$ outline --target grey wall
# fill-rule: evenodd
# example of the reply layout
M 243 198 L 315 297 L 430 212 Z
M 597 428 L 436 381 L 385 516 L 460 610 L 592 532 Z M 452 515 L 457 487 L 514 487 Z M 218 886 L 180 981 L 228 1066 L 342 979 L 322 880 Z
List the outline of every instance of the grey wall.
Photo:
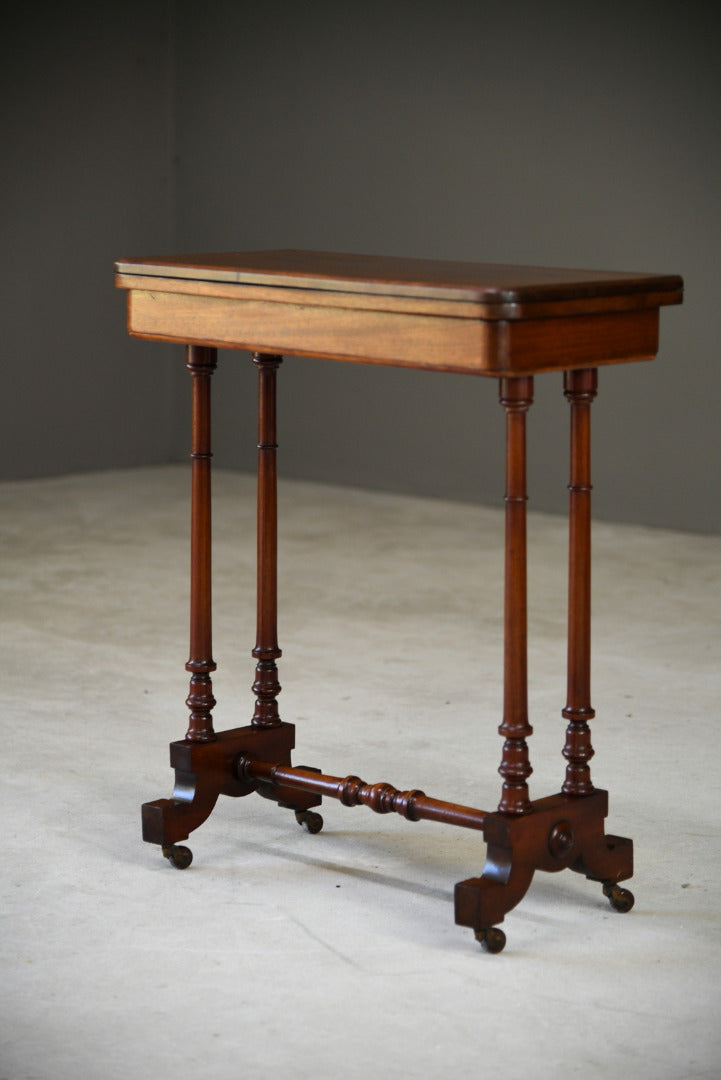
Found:
M 69 54 L 47 38 L 45 61 L 55 75 L 45 95 L 27 80 L 14 123 L 26 155 L 16 213 L 21 290 L 13 306 L 25 383 L 10 425 L 26 424 L 24 464 L 15 456 L 14 475 L 184 457 L 187 439 L 186 377 L 179 350 L 127 342 L 106 270 L 115 256 L 146 251 L 297 247 L 682 273 L 688 286 L 686 304 L 662 313 L 661 354 L 655 363 L 605 370 L 595 411 L 595 511 L 600 517 L 708 531 L 721 531 L 719 500 L 712 497 L 718 471 L 719 315 L 713 294 L 721 239 L 721 89 L 708 4 L 574 3 L 399 2 L 258 4 L 219 0 L 204 6 L 178 0 L 168 4 L 99 5 L 90 41 Z M 286 475 L 495 502 L 502 492 L 502 418 L 492 380 L 288 359 L 281 373 L 281 464 Z M 532 507 L 559 511 L 565 507 L 567 417 L 558 377 L 540 377 L 530 422 Z M 247 357 L 226 353 L 216 376 L 216 463 L 252 469 L 254 373 Z M 25 330 L 25 314 L 39 274 L 48 306 Z M 137 387 L 146 388 L 145 417 L 137 417 Z M 72 134 L 59 151 L 58 125 Z M 81 381 L 88 369 L 99 375 L 96 385 Z M 31 206 L 40 225 L 26 224 Z
M 171 65 L 171 39 L 167 5 L 131 0 L 124 3 L 38 3 L 5 5 L 0 32 L 0 98 L 2 113 L 0 204 L 2 360 L 3 388 L 0 398 L 0 468 L 3 478 L 27 477 L 167 460 L 171 441 L 173 364 L 168 348 L 134 343 L 125 334 L 123 297 L 113 289 L 112 262 L 119 254 L 151 248 L 165 250 L 173 245 Z

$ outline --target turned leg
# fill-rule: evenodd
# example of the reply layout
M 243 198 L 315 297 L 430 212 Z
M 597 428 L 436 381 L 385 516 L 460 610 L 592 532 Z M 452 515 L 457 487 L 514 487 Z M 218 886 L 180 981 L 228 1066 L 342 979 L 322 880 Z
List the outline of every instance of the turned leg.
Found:
M 455 922 L 473 928 L 477 939 L 487 952 L 500 952 L 505 944 L 505 934 L 496 926 L 527 892 L 536 867 L 536 860 L 514 854 L 515 825 L 534 818 L 527 781 L 532 771 L 526 739 L 533 733 L 528 718 L 527 667 L 526 464 L 526 414 L 533 401 L 533 377 L 504 378 L 500 382 L 500 401 L 506 413 L 505 566 L 504 607 L 504 677 L 503 720 L 498 730 L 504 741 L 499 772 L 504 780 L 497 814 L 488 816 L 483 830 L 488 850 L 482 877 L 459 882 L 455 888 Z
M 191 674 L 189 695 L 186 702 L 190 712 L 190 722 L 185 738 L 191 742 L 206 743 L 215 739 L 211 712 L 215 704 L 210 673 L 217 668 L 212 655 L 211 593 L 211 416 L 210 381 L 217 364 L 216 349 L 197 346 L 187 346 L 187 366 L 192 376 L 191 523 L 190 653 L 186 668 Z
M 526 414 L 533 400 L 533 377 L 515 377 L 501 380 L 500 401 L 506 412 L 506 495 L 504 646 L 504 694 L 503 721 L 498 730 L 505 740 L 499 771 L 504 781 L 498 809 L 500 813 L 518 815 L 526 813 L 531 809 L 527 780 L 532 771 L 526 740 L 533 730 L 528 721 L 527 687 L 526 488 Z
M 561 715 L 569 721 L 563 755 L 567 760 L 566 776 L 562 788 L 564 794 L 578 796 L 590 794 L 594 789 L 591 779 L 589 762 L 594 753 L 589 724 L 595 713 L 591 705 L 590 688 L 591 644 L 591 498 L 590 445 L 590 410 L 597 391 L 597 369 L 584 369 L 565 372 L 564 390 L 571 407 L 570 473 L 569 492 L 569 550 L 567 703 Z
M 211 711 L 215 705 L 210 674 L 217 667 L 212 658 L 211 571 L 211 377 L 217 365 L 217 353 L 215 349 L 197 346 L 186 346 L 186 365 L 192 377 L 191 504 L 190 648 L 186 670 L 191 673 L 189 692 L 186 702 L 190 714 L 186 740 L 196 743 L 207 743 L 215 740 Z M 163 853 L 175 868 L 186 869 L 192 861 L 190 848 L 173 844 L 164 844 Z
M 532 379 L 523 377 L 502 380 L 501 401 L 507 415 L 506 547 L 504 693 L 504 717 L 499 731 L 505 738 L 500 772 L 505 781 L 497 813 L 484 816 L 483 831 L 488 850 L 482 876 L 457 883 L 455 890 L 455 922 L 473 929 L 478 940 L 488 952 L 500 952 L 506 939 L 497 924 L 523 899 L 537 869 L 553 873 L 568 868 L 603 884 L 605 894 L 617 911 L 629 911 L 634 897 L 617 883 L 632 875 L 632 843 L 628 839 L 604 834 L 604 821 L 607 814 L 607 793 L 593 788 L 587 765 L 592 753 L 587 720 L 594 715 L 590 705 L 590 506 L 589 407 L 595 393 L 595 371 L 570 372 L 565 387 L 573 408 L 572 433 L 568 702 L 563 714 L 570 720 L 564 753 L 569 764 L 564 792 L 530 802 L 526 780 L 531 773 L 526 740 L 532 731 L 527 716 L 526 624 L 525 415 L 532 402 Z
M 595 716 L 591 703 L 591 448 L 590 411 L 597 392 L 598 374 L 596 369 L 576 369 L 564 373 L 564 391 L 571 408 L 569 507 L 568 659 L 567 666 L 567 703 L 562 714 L 568 721 L 563 755 L 568 763 L 562 793 L 575 798 L 589 796 L 594 792 L 589 763 L 594 754 L 589 723 Z M 632 845 L 629 839 L 607 836 L 598 828 L 573 868 L 593 879 L 602 881 L 604 894 L 617 911 L 630 911 L 634 901 L 632 893 L 618 885 L 618 881 L 632 874 Z
M 252 653 L 257 662 L 253 692 L 256 696 L 252 728 L 261 731 L 282 728 L 278 710 L 277 697 L 281 690 L 276 661 L 282 654 L 277 638 L 277 467 L 276 388 L 277 371 L 283 359 L 279 355 L 256 353 L 253 358 L 258 370 L 258 474 L 257 497 L 257 618 L 256 643 Z M 322 801 L 316 797 L 299 794 L 279 803 L 294 809 L 298 823 L 312 833 L 318 833 L 323 827 L 323 817 L 309 809 Z M 259 793 L 273 799 L 270 792 L 261 785 Z
M 170 759 L 176 775 L 173 797 L 144 804 L 142 811 L 144 840 L 160 845 L 169 861 L 180 870 L 188 866 L 192 858 L 189 849 L 178 845 L 208 818 L 221 794 L 237 798 L 263 788 L 238 778 L 236 764 L 240 755 L 250 755 L 289 765 L 294 744 L 294 725 L 280 723 L 275 699 L 280 689 L 274 660 L 281 655 L 276 634 L 276 537 L 275 372 L 282 358 L 274 356 L 256 356 L 260 376 L 258 532 L 258 616 L 257 643 L 253 653 L 258 662 L 254 687 L 257 699 L 252 725 L 214 733 L 211 713 L 214 703 L 210 674 L 217 667 L 212 659 L 211 621 L 210 379 L 217 362 L 214 348 L 189 347 L 187 365 L 193 377 L 190 657 L 186 666 L 192 675 L 187 703 L 192 713 L 186 739 L 170 744 Z M 300 821 L 311 831 L 318 831 L 323 819 L 308 811 L 322 801 L 316 794 L 287 792 L 281 786 L 273 793 L 276 800 L 296 811 Z
M 211 712 L 216 703 L 213 695 L 211 673 L 217 667 L 212 657 L 211 580 L 211 378 L 217 366 L 217 351 L 211 347 L 186 346 L 186 366 L 192 377 L 191 502 L 190 645 L 186 669 L 191 675 L 186 705 L 190 711 L 189 724 L 183 746 L 200 748 L 214 744 L 216 740 Z M 176 868 L 183 869 L 190 865 L 192 854 L 188 848 L 180 846 L 174 841 L 188 837 L 193 818 L 204 820 L 215 804 L 217 792 L 203 788 L 188 771 L 177 769 L 174 800 L 160 800 L 143 806 L 143 834 L 145 839 L 162 845 L 163 853 Z
M 567 703 L 562 714 L 569 722 L 562 754 L 567 761 L 566 778 L 561 789 L 564 795 L 588 795 L 594 791 L 588 763 L 594 755 L 588 723 L 596 715 L 590 703 L 590 409 L 595 397 L 598 384 L 598 373 L 595 367 L 564 373 L 563 389 L 571 406 L 571 473 L 569 487 L 569 600 L 568 623 L 568 690 Z
M 253 359 L 258 369 L 258 475 L 257 498 L 257 622 L 256 643 L 251 655 L 257 660 L 255 681 L 252 688 L 256 698 L 252 726 L 260 728 L 278 727 L 281 723 L 278 712 L 277 697 L 280 691 L 276 661 L 282 654 L 277 642 L 277 505 L 276 372 L 282 361 L 282 356 L 255 353 Z

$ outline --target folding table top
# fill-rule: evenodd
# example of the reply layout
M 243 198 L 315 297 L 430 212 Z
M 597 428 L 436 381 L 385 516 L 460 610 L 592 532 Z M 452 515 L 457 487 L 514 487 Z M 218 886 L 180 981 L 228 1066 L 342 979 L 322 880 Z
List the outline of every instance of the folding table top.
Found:
M 567 269 L 292 250 L 133 257 L 116 262 L 116 284 L 129 291 L 129 331 L 135 336 L 407 366 L 507 375 L 650 358 L 657 352 L 658 308 L 682 302 L 682 278 L 672 275 Z

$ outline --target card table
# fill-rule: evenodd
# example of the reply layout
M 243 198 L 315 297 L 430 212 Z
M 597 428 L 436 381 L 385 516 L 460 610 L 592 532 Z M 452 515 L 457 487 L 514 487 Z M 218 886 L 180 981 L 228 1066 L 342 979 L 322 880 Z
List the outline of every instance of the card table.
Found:
M 116 262 L 116 285 L 127 292 L 127 329 L 133 337 L 183 343 L 192 384 L 190 628 L 188 730 L 169 750 L 176 781 L 171 798 L 146 803 L 142 809 L 143 834 L 179 870 L 191 865 L 191 851 L 181 843 L 210 816 L 220 794 L 236 797 L 257 793 L 292 811 L 308 832 L 318 833 L 324 823 L 316 809 L 324 797 L 417 821 L 423 819 L 481 831 L 488 851 L 482 873 L 455 884 L 455 922 L 471 929 L 486 952 L 500 952 L 507 940 L 499 924 L 524 896 L 536 871 L 571 869 L 600 884 L 615 911 L 629 911 L 635 899 L 620 883 L 632 877 L 632 840 L 605 833 L 609 794 L 594 787 L 591 775 L 591 548 L 590 412 L 596 393 L 600 366 L 653 359 L 657 355 L 660 307 L 681 303 L 683 283 L 677 275 L 591 271 L 291 250 L 126 258 Z M 504 666 L 500 797 L 496 810 L 486 811 L 352 776 L 340 777 L 292 764 L 296 727 L 280 718 L 278 707 L 277 554 L 276 382 L 283 355 L 314 356 L 332 360 L 456 372 L 497 378 L 506 421 Z M 211 382 L 219 348 L 250 351 L 258 374 L 257 618 L 255 648 L 254 711 L 249 725 L 217 733 L 213 727 L 211 577 Z M 558 792 L 531 800 L 527 676 L 526 524 L 526 416 L 532 404 L 535 375 L 560 371 L 570 416 L 568 647 L 564 779 Z

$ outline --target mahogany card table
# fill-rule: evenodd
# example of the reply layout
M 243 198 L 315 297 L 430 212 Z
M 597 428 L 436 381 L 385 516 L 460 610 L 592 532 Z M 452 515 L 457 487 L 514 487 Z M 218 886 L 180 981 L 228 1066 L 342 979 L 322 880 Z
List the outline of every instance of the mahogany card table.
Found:
M 486 952 L 500 952 L 506 939 L 499 925 L 524 896 L 536 871 L 572 870 L 599 884 L 615 911 L 630 911 L 634 896 L 619 884 L 632 876 L 632 840 L 605 833 L 608 793 L 595 787 L 591 777 L 591 557 L 590 407 L 596 395 L 599 366 L 651 359 L 657 354 L 660 307 L 682 301 L 682 280 L 678 276 L 574 270 L 283 250 L 123 259 L 116 264 L 116 284 L 127 292 L 128 331 L 134 337 L 184 343 L 192 384 L 190 647 L 189 726 L 184 738 L 170 745 L 176 784 L 171 798 L 146 803 L 142 809 L 143 838 L 159 846 L 173 867 L 187 868 L 193 856 L 181 843 L 209 817 L 220 794 L 236 797 L 257 793 L 294 812 L 298 823 L 316 834 L 324 823 L 315 809 L 324 797 L 417 821 L 425 819 L 480 831 L 488 849 L 482 873 L 455 884 L 455 922 L 472 929 Z M 506 420 L 504 676 L 500 796 L 496 810 L 486 811 L 350 775 L 341 778 L 292 764 L 296 728 L 280 718 L 278 706 L 276 437 L 276 377 L 284 354 L 465 373 L 497 379 Z M 211 595 L 211 382 L 219 348 L 251 351 L 258 375 L 257 625 L 255 647 L 254 713 L 248 725 L 217 733 L 213 726 Z M 533 401 L 534 375 L 561 371 L 570 416 L 568 650 L 564 779 L 558 792 L 531 800 L 527 692 L 526 536 L 526 415 Z

